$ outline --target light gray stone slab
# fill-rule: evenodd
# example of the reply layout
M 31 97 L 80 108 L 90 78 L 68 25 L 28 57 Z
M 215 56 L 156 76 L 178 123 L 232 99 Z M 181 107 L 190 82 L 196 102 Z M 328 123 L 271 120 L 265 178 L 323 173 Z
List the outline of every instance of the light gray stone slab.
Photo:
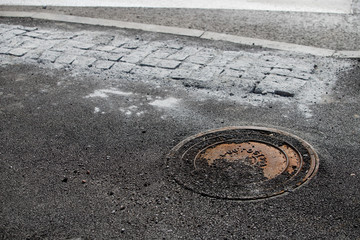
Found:
M 289 77 L 275 76 L 267 76 L 266 78 L 259 83 L 255 89 L 254 93 L 264 94 L 271 93 L 287 97 L 291 97 L 295 95 L 303 88 L 306 83 L 306 81 Z
M 6 54 L 11 50 L 13 49 L 8 47 L 2 46 L 0 48 L 0 54 Z
M 65 64 L 71 64 L 75 60 L 77 56 L 68 54 L 64 54 L 60 56 L 56 59 L 57 64 L 58 63 Z
M 166 48 L 161 48 L 157 50 L 150 54 L 150 57 L 162 59 L 166 58 L 171 55 L 177 52 L 177 50 L 176 49 Z
M 88 43 L 80 42 L 76 41 L 72 41 L 74 42 L 71 42 L 72 47 L 84 50 L 88 50 L 93 48 L 95 45 L 96 44 Z
M 0 16 L 5 17 L 19 17 L 30 18 L 37 14 L 36 12 L 32 12 L 16 11 L 0 11 Z
M 139 63 L 140 66 L 154 67 L 157 66 L 157 65 L 160 60 L 161 59 L 157 59 L 150 56 L 148 56 Z
M 77 66 L 78 66 L 82 68 L 86 68 L 91 67 L 96 60 L 96 58 L 83 56 L 77 56 L 73 63 L 71 64 Z
M 54 63 L 56 60 L 60 55 L 60 53 L 58 52 L 50 51 L 46 51 L 42 53 L 39 59 L 43 60 L 44 61 L 48 61 Z
M 266 48 L 282 50 L 295 52 L 315 55 L 318 56 L 331 56 L 336 52 L 333 50 L 306 46 L 288 43 L 279 42 L 267 40 L 252 38 L 237 36 L 219 33 L 211 32 L 206 32 L 200 37 L 204 39 L 218 40 L 232 42 L 241 44 L 248 45 L 260 46 Z
M 180 62 L 175 60 L 171 60 L 163 59 L 158 62 L 156 66 L 161 68 L 170 69 L 175 69 L 182 63 Z
M 110 61 L 99 60 L 94 63 L 96 64 L 94 64 L 97 69 L 107 70 L 111 68 L 114 64 L 114 62 Z
M 116 63 L 112 66 L 111 71 L 114 72 L 119 72 L 130 73 L 132 69 L 136 67 L 136 65 L 134 64 L 127 63 L 123 62 L 119 62 L 117 63 Z
M 360 50 L 358 51 L 338 51 L 333 55 L 334 57 L 343 58 L 360 58 Z
M 25 55 L 29 50 L 27 49 L 20 48 L 16 48 L 11 50 L 7 53 L 10 55 L 20 57 Z
M 107 45 L 99 45 L 101 46 L 97 46 L 95 49 L 99 51 L 109 52 L 113 51 L 116 47 Z

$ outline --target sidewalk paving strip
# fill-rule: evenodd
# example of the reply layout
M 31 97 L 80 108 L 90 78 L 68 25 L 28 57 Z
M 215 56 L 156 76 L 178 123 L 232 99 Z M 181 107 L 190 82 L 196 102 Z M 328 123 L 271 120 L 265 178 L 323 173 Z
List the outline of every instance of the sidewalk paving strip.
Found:
M 233 42 L 244 45 L 255 46 L 286 51 L 290 51 L 300 53 L 309 54 L 317 56 L 330 57 L 335 56 L 339 58 L 358 58 L 360 54 L 360 51 L 339 51 L 337 52 L 334 50 L 294 44 L 260 39 L 237 36 L 232 35 L 193 29 L 188 29 L 176 27 L 172 27 L 157 25 L 128 22 L 95 18 L 73 16 L 69 15 L 56 14 L 46 13 L 26 12 L 4 11 L 0 11 L 0 17 L 17 17 L 38 19 L 74 23 L 122 28 L 127 29 L 133 29 L 153 32 L 170 34 L 200 38 L 212 40 Z

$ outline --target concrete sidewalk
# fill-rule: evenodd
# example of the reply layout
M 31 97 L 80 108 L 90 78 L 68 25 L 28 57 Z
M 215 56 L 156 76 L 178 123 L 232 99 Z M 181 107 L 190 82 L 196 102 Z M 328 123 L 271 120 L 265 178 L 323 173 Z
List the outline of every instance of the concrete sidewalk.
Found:
M 189 37 L 122 29 L 29 19 L 0 18 L 0 25 L 0 145 L 0 206 L 0 238 L 5 239 L 275 239 L 356 239 L 359 234 L 359 188 L 360 166 L 358 161 L 360 132 L 359 82 L 360 69 L 358 60 L 323 57 Z M 320 157 L 320 167 L 317 176 L 301 188 L 278 197 L 255 201 L 233 201 L 207 197 L 181 187 L 166 172 L 165 157 L 174 146 L 187 137 L 209 129 L 251 125 L 273 127 L 290 132 L 304 139 L 314 146 Z
M 352 14 L 340 14 L 297 12 L 271 11 L 234 10 L 208 9 L 177 9 L 155 8 L 137 8 L 83 7 L 63 7 L 45 6 L 41 7 L 21 6 L 0 6 L 0 11 L 15 11 L 67 15 L 120 21 L 174 27 L 226 34 L 242 37 L 259 39 L 328 49 L 353 51 L 360 50 L 358 44 L 360 40 L 360 0 L 354 0 L 352 6 Z

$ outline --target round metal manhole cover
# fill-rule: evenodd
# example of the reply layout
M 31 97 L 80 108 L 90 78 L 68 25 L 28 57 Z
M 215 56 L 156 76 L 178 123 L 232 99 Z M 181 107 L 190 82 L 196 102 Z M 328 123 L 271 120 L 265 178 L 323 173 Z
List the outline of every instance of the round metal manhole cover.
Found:
M 319 160 L 317 154 L 309 144 L 294 135 L 274 129 L 255 127 L 234 127 L 205 132 L 191 137 L 178 144 L 169 154 L 167 160 L 167 166 L 174 179 L 182 186 L 195 192 L 208 196 L 218 198 L 240 200 L 252 200 L 270 197 L 291 191 L 303 184 L 313 177 L 318 170 Z

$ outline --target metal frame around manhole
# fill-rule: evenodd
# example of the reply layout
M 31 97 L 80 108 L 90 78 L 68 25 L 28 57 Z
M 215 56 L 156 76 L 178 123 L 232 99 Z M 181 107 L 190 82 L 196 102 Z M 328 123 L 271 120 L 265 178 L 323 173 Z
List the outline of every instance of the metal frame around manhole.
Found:
M 252 200 L 268 198 L 291 191 L 303 185 L 313 178 L 317 172 L 319 167 L 319 159 L 317 154 L 310 144 L 295 135 L 279 130 L 271 128 L 248 126 L 230 127 L 207 131 L 190 137 L 184 140 L 174 147 L 168 155 L 166 164 L 170 175 L 174 178 L 176 182 L 185 188 L 205 196 L 216 198 L 236 200 Z M 237 144 L 240 146 L 251 141 L 266 144 L 270 147 L 279 148 L 287 148 L 289 153 L 300 162 L 297 167 L 293 167 L 293 171 L 285 171 L 273 178 L 262 181 L 256 181 L 261 170 L 253 160 L 250 164 L 250 171 L 247 167 L 236 167 L 242 164 L 248 158 L 237 159 L 226 163 L 234 166 L 223 165 L 227 167 L 226 170 L 216 167 L 209 166 L 202 164 L 203 168 L 196 169 L 194 163 L 199 156 L 199 153 L 210 147 L 214 149 L 217 145 L 226 144 Z M 226 160 L 214 157 L 216 161 L 227 161 Z M 247 172 L 243 169 L 248 169 L 251 173 Z M 265 162 L 269 164 L 269 158 Z M 246 182 L 244 176 L 248 177 Z

